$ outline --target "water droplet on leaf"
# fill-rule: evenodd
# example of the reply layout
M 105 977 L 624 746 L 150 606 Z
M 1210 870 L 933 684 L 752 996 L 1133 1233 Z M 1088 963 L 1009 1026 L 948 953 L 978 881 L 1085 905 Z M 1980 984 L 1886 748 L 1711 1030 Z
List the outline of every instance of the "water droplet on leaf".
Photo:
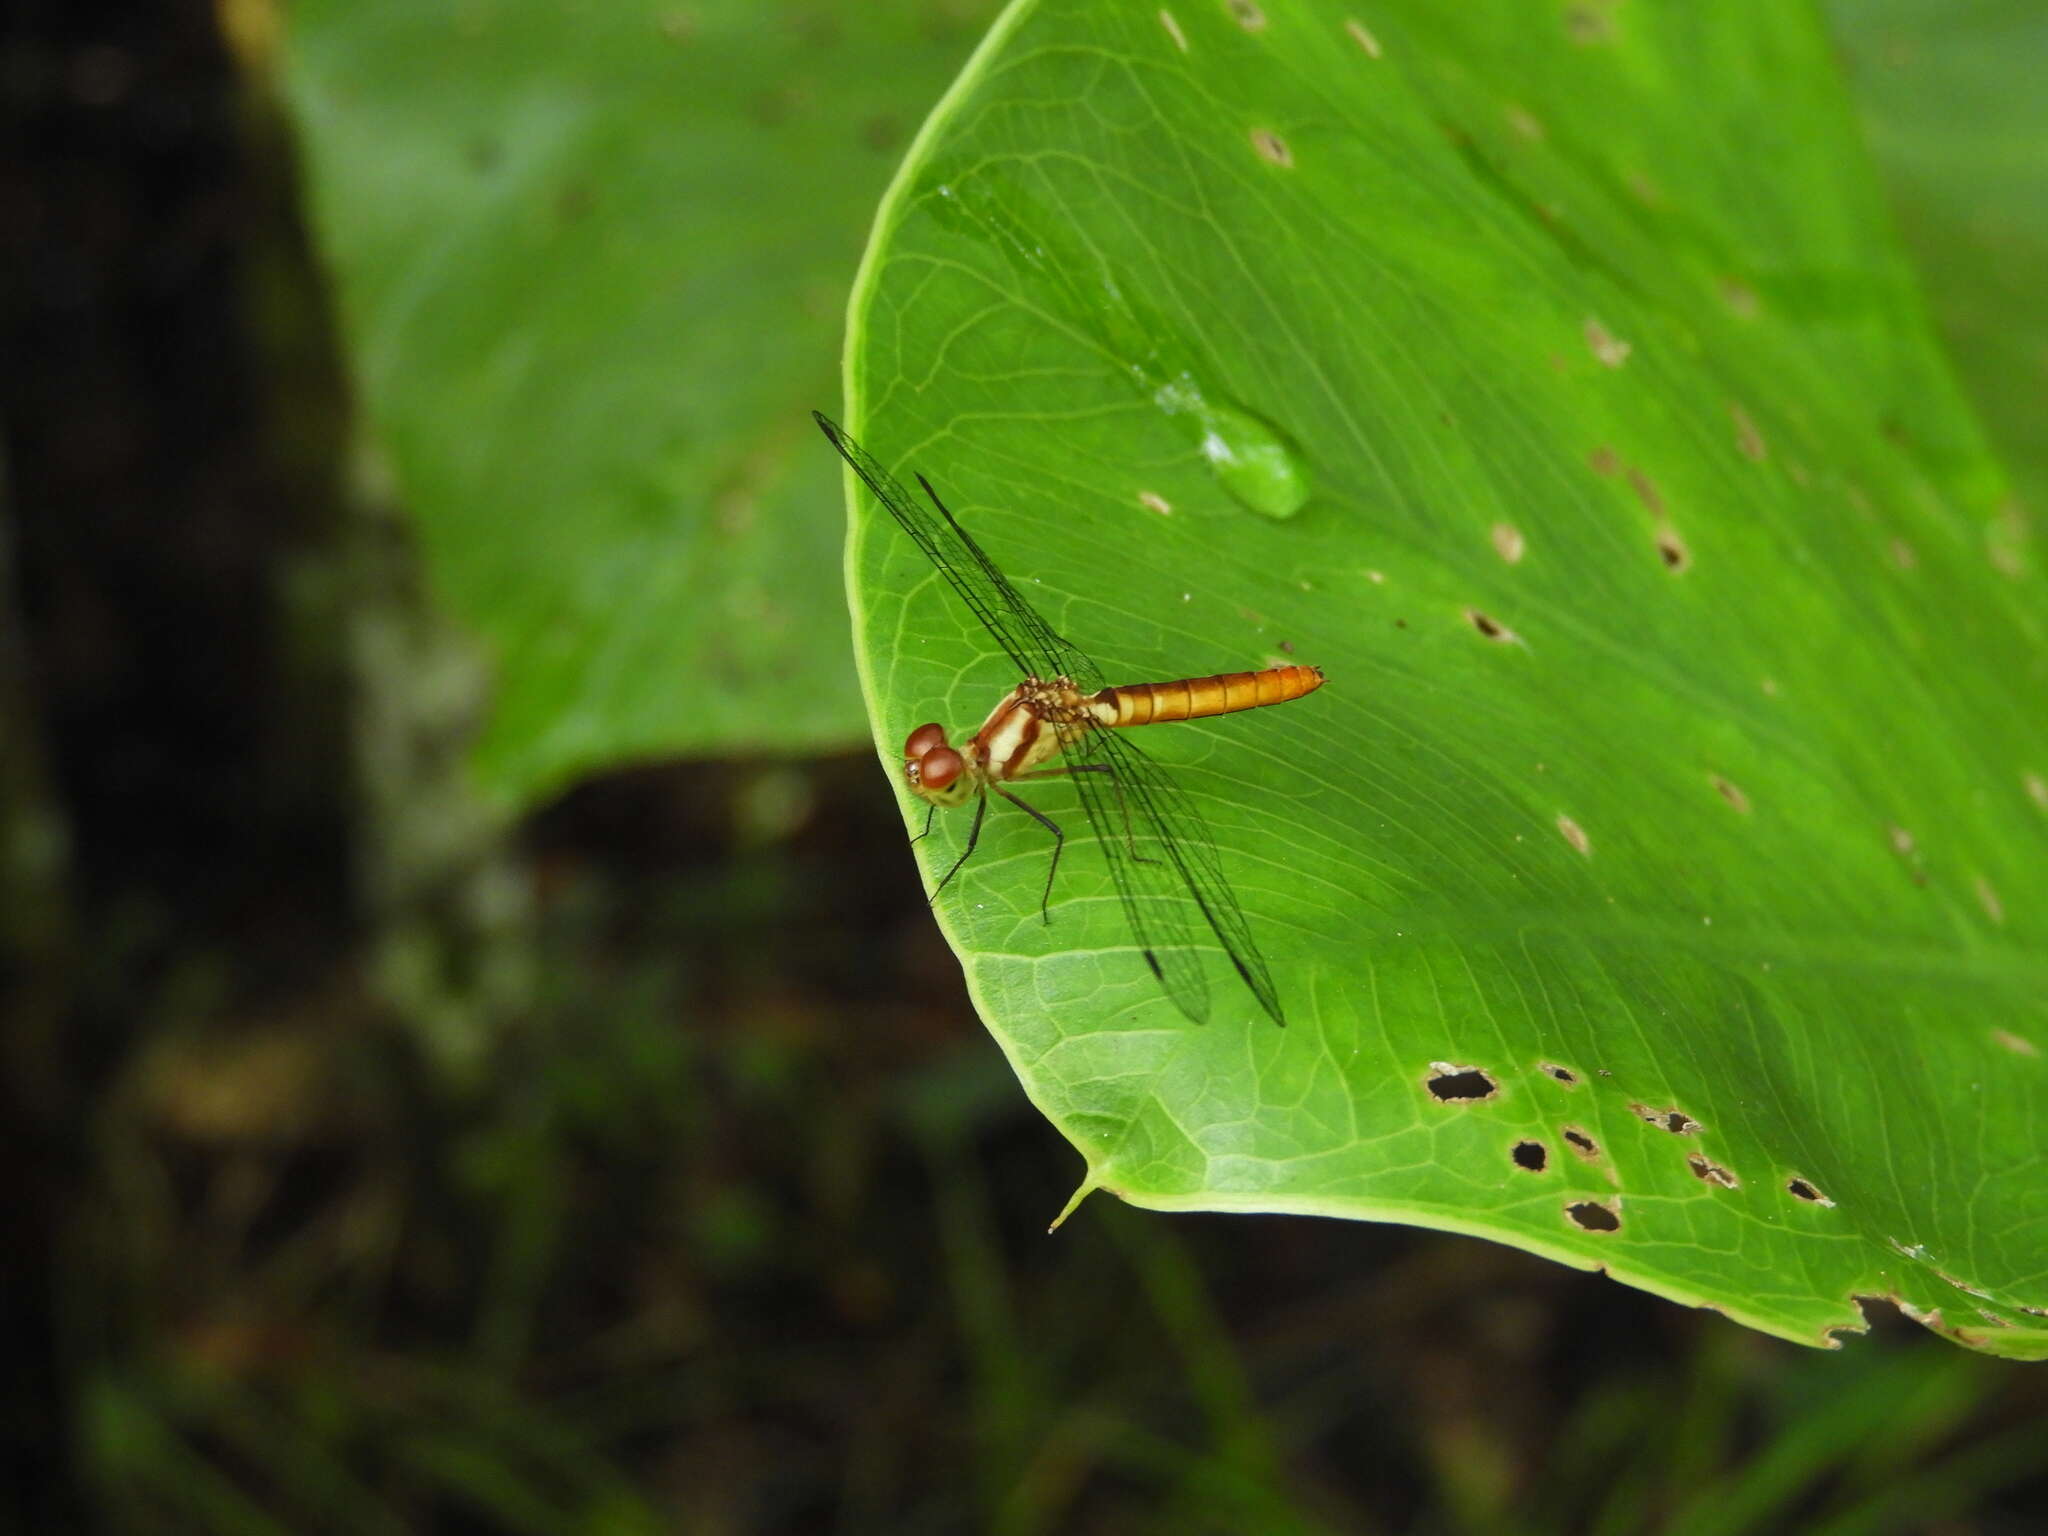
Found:
M 1274 427 L 1247 411 L 1208 400 L 1191 376 L 1184 373 L 1153 391 L 1153 402 L 1167 415 L 1183 422 L 1193 430 L 1195 445 L 1220 483 L 1243 507 L 1269 517 L 1284 518 L 1297 513 L 1310 497 L 1308 470 Z

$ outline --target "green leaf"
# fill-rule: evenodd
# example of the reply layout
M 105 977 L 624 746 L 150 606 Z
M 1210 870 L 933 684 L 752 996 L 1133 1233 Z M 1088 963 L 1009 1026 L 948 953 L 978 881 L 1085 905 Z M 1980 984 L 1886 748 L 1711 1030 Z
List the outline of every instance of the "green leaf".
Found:
M 496 691 L 476 767 L 483 787 L 504 802 L 532 802 L 580 770 L 653 754 L 820 751 L 850 742 L 860 728 L 840 598 L 841 532 L 831 479 L 803 413 L 830 398 L 846 286 L 890 162 L 975 36 L 974 8 L 916 2 L 862 7 L 858 23 L 828 7 L 747 3 L 565 6 L 550 0 L 312 0 L 292 8 L 288 88 L 304 144 L 316 218 L 365 408 L 419 532 L 436 595 L 490 652 Z
M 1854 1296 L 1891 1296 L 1962 1343 L 2020 1357 L 2048 1354 L 2048 753 L 2043 574 L 2004 510 L 2006 481 L 1930 335 L 1815 14 L 1777 0 L 1689 6 L 1198 3 L 1116 8 L 1068 2 L 1012 7 L 923 133 L 884 206 L 857 293 L 848 353 L 849 427 L 885 465 L 921 471 L 1050 622 L 1123 682 L 1312 661 L 1330 682 L 1298 703 L 1141 733 L 1203 808 L 1289 1011 L 1277 1030 L 1214 955 L 1212 1022 L 1187 1025 L 1136 953 L 1092 838 L 1075 838 L 1043 924 L 1044 831 L 997 801 L 974 859 L 936 904 L 983 1012 L 1033 1100 L 1087 1159 L 1086 1184 L 1144 1206 L 1372 1217 L 1483 1234 L 1811 1344 L 1862 1324 Z M 853 557 L 858 655 L 885 757 L 923 720 L 971 731 L 1015 673 L 893 523 L 860 494 Z M 1079 831 L 1071 788 L 1031 784 L 1032 802 Z M 935 876 L 964 844 L 956 823 L 918 845 Z M 1209 442 L 1239 432 L 1263 472 Z

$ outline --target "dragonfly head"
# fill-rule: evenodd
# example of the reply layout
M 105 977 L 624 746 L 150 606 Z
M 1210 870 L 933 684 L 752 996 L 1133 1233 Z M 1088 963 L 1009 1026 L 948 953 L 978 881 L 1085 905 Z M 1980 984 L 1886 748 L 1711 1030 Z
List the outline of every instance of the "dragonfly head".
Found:
M 950 807 L 962 804 L 976 792 L 977 780 L 963 754 L 948 744 L 943 727 L 936 723 L 928 723 L 915 729 L 906 740 L 904 772 L 907 784 L 915 794 L 933 804 Z

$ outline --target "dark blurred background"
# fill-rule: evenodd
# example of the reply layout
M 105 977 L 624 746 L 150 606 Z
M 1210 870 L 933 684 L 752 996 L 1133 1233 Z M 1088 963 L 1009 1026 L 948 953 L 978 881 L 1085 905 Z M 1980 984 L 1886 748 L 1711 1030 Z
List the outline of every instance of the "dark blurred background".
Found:
M 920 894 L 891 792 L 872 759 L 651 765 L 582 784 L 521 825 L 503 826 L 467 798 L 461 763 L 488 685 L 421 589 L 402 510 L 361 489 L 350 407 L 281 118 L 237 74 L 208 5 L 15 6 L 5 29 L 4 524 L 0 524 L 0 899 L 12 1216 L 6 1278 L 10 1529 L 34 1531 L 2048 1531 L 2048 1373 L 1968 1355 L 1881 1309 L 1841 1353 L 1808 1352 L 1492 1244 L 1403 1229 L 1304 1220 L 1146 1215 L 1097 1196 L 1050 1238 L 1081 1162 L 1032 1111 L 974 1016 Z

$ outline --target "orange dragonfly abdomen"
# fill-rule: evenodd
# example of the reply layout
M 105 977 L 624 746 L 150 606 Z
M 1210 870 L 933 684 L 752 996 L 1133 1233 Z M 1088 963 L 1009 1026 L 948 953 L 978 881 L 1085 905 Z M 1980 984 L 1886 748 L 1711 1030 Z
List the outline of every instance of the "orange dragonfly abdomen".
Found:
M 1325 679 L 1320 667 L 1292 664 L 1255 671 L 1238 672 L 1160 683 L 1145 683 L 1105 687 L 1087 699 L 1095 717 L 1102 725 L 1122 727 L 1202 718 L 1288 702 L 1320 688 Z

